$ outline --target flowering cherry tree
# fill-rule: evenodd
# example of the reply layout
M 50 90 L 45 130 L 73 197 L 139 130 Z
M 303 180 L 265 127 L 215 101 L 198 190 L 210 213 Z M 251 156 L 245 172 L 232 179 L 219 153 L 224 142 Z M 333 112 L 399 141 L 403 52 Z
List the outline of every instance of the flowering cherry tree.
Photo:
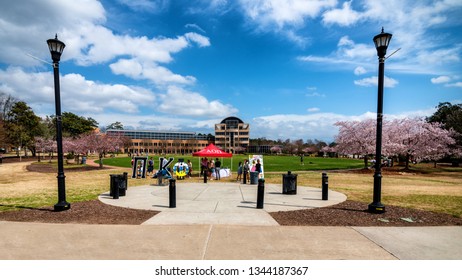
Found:
M 436 162 L 438 160 L 450 154 L 451 154 L 451 146 L 455 144 L 455 141 L 453 137 L 453 131 L 444 129 L 440 123 L 430 123 L 426 122 L 422 119 L 417 118 L 407 119 L 395 120 L 388 124 L 385 133 L 388 139 L 384 143 L 386 153 L 390 155 L 400 155 L 406 157 L 406 169 L 409 169 L 409 162 L 411 159 L 416 161 L 427 160 Z
M 78 141 L 80 142 L 79 148 L 83 150 L 97 153 L 99 157 L 99 163 L 101 169 L 103 166 L 102 158 L 108 153 L 117 151 L 123 147 L 123 141 L 122 137 L 116 136 L 118 135 L 111 136 L 94 131 L 87 134 L 81 135 Z
M 410 160 L 420 161 L 423 160 L 436 161 L 457 151 L 455 148 L 454 131 L 444 129 L 442 125 L 438 123 L 429 123 L 419 118 L 406 118 L 404 119 L 397 119 L 390 121 L 384 120 L 383 125 L 382 154 L 389 156 L 403 156 L 406 160 L 406 169 L 408 169 Z M 337 144 L 336 148 L 338 152 L 343 154 L 362 155 L 365 157 L 365 167 L 367 167 L 367 155 L 375 153 L 376 135 L 375 133 L 376 127 L 374 120 L 365 120 L 363 121 L 353 121 L 337 122 L 335 125 L 339 126 L 339 133 L 335 140 Z
M 83 155 L 87 154 L 89 150 L 88 147 L 86 137 L 82 137 L 86 135 L 80 135 L 82 136 L 75 137 L 64 138 L 63 141 L 63 147 L 65 152 L 72 153 L 77 162 L 80 162 L 80 155 Z
M 376 125 L 373 119 L 370 119 L 362 121 L 341 121 L 334 124 L 339 127 L 339 133 L 334 141 L 337 143 L 336 150 L 338 153 L 364 156 L 364 160 L 365 168 L 369 167 L 368 166 L 368 155 L 375 153 L 375 141 Z
M 282 148 L 279 146 L 274 146 L 270 148 L 270 151 L 273 153 L 279 154 L 282 153 Z
M 234 153 L 238 154 L 244 152 L 245 152 L 246 149 L 244 147 L 238 146 L 234 148 Z
M 49 153 L 50 156 L 49 161 L 50 163 L 53 155 L 54 150 L 55 151 L 57 151 L 57 146 L 56 141 L 42 137 L 35 137 L 35 145 L 37 153 Z M 39 155 L 38 160 L 40 163 L 40 157 Z

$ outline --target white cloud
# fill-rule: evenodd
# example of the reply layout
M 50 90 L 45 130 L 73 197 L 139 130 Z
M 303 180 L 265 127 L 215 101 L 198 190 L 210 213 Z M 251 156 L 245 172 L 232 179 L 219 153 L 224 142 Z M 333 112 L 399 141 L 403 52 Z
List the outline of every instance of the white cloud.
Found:
M 203 33 L 206 33 L 206 31 L 198 25 L 193 23 L 191 23 L 193 24 L 189 23 L 185 25 L 185 28 L 192 28 L 197 30 Z
M 172 73 L 170 70 L 162 66 L 160 66 L 154 63 L 141 63 L 134 59 L 121 59 L 115 63 L 110 64 L 109 66 L 113 73 L 119 75 L 124 75 L 133 79 L 139 80 L 140 79 L 144 79 L 148 80 L 157 85 L 180 84 L 184 84 L 186 85 L 195 83 L 196 79 L 191 76 L 184 76 L 177 74 Z
M 288 138 L 293 139 L 318 139 L 333 140 L 334 136 L 338 133 L 338 129 L 334 125 L 335 122 L 342 120 L 354 120 L 366 118 L 368 114 L 360 116 L 348 116 L 331 113 L 315 113 L 317 114 L 299 115 L 292 114 L 265 116 L 254 118 L 251 123 L 251 133 L 257 137 L 263 135 L 269 139 L 282 139 L 284 140 Z
M 284 140 L 289 138 L 293 140 L 298 139 L 318 139 L 326 141 L 333 141 L 334 137 L 338 134 L 338 128 L 333 124 L 339 121 L 359 121 L 367 119 L 376 119 L 377 115 L 375 112 L 366 112 L 360 115 L 346 115 L 331 113 L 319 113 L 303 115 L 288 114 L 284 115 L 261 116 L 253 119 L 250 123 L 252 137 L 264 137 L 275 140 L 280 139 Z M 410 117 L 420 117 L 429 116 L 436 111 L 434 107 L 427 110 L 404 112 L 394 115 L 385 114 L 384 118 L 391 119 Z
M 275 0 L 240 0 L 239 2 L 247 17 L 254 22 L 261 28 L 265 29 L 267 28 L 276 27 L 280 29 L 286 26 L 301 26 L 304 22 L 305 18 L 313 18 L 319 15 L 324 9 L 335 6 L 337 1 L 335 0 L 315 0 L 311 1 L 297 0 L 289 0 L 285 1 Z
M 50 60 L 50 55 L 46 43 L 46 39 L 50 38 L 54 38 L 55 33 L 58 33 L 59 38 L 67 43 L 80 40 L 77 39 L 81 37 L 84 26 L 94 26 L 102 23 L 106 20 L 105 11 L 101 3 L 93 0 L 68 1 L 41 0 L 43 1 L 29 1 L 27 3 L 19 3 L 16 1 L 10 1 L 2 2 L 2 7 L 0 10 L 0 24 L 2 27 L 0 34 L 0 40 L 2 43 L 0 47 L 0 61 L 10 64 L 21 65 L 37 65 L 38 62 L 25 55 L 19 55 L 23 53 L 29 53 L 37 57 Z M 72 48 L 69 43 L 62 58 L 65 59 L 69 56 L 68 50 Z M 64 34 L 73 34 L 70 36 L 64 36 Z
M 447 84 L 444 86 L 448 87 L 461 87 L 462 89 L 462 82 L 455 82 L 457 83 Z
M 311 107 L 313 108 L 308 108 L 307 111 L 311 113 L 318 112 L 320 111 L 320 109 L 316 107 Z
M 115 111 L 130 113 L 138 112 L 140 107 L 154 102 L 155 98 L 154 94 L 150 91 L 145 89 L 118 84 L 104 84 L 88 80 L 79 74 L 67 74 L 60 77 L 62 111 L 71 111 L 75 113 L 85 114 L 94 112 Z M 29 73 L 18 67 L 10 67 L 5 70 L 0 70 L 0 86 L 7 94 L 11 94 L 18 97 L 32 107 L 37 114 L 42 115 L 48 115 L 55 114 L 54 101 L 54 93 L 53 76 L 52 71 L 48 72 Z M 142 103 L 138 102 L 143 99 Z
M 127 76 L 134 79 L 139 79 L 142 75 L 143 71 L 143 67 L 139 62 L 134 59 L 121 59 L 114 63 L 110 64 L 109 66 L 111 70 L 114 74 L 123 75 Z
M 107 62 L 117 57 L 128 56 L 142 61 L 158 63 L 168 63 L 173 60 L 172 55 L 179 52 L 192 45 L 192 43 L 196 44 L 200 47 L 210 46 L 210 42 L 208 38 L 202 35 L 192 32 L 187 33 L 182 36 L 178 36 L 175 38 L 159 38 L 135 37 L 114 35 L 112 31 L 100 26 L 90 26 L 87 28 L 82 26 L 83 31 L 81 37 L 69 38 L 72 49 L 64 51 L 64 54 L 69 53 L 70 58 L 75 59 L 80 65 L 88 65 Z
M 376 50 L 373 44 L 368 45 L 364 44 L 357 44 L 352 40 L 347 37 L 349 36 L 344 36 L 339 40 L 337 54 L 338 57 L 350 60 L 359 60 L 360 62 L 370 58 L 374 56 L 376 52 Z
M 224 104 L 217 100 L 209 101 L 203 96 L 196 92 L 192 92 L 176 86 L 170 86 L 165 94 L 160 95 L 161 103 L 158 108 L 160 111 L 177 115 L 192 116 L 223 117 L 236 114 L 239 110 L 228 104 Z
M 355 79 L 354 84 L 361 86 L 369 87 L 370 86 L 377 86 L 378 84 L 378 77 L 376 76 L 371 76 L 373 77 L 365 78 L 360 80 L 356 80 Z M 385 76 L 384 79 L 384 87 L 392 88 L 396 86 L 399 82 L 396 80 L 392 78 Z
M 343 9 L 334 9 L 327 11 L 323 14 L 323 22 L 326 24 L 338 24 L 342 26 L 349 26 L 356 23 L 361 17 L 361 14 L 351 9 L 351 5 L 352 1 L 348 1 L 350 2 L 344 2 L 342 8 Z
M 321 12 L 336 5 L 337 0 L 314 0 L 310 1 L 300 0 L 288 0 L 284 1 L 276 0 L 239 0 L 240 9 L 242 10 L 248 21 L 249 25 L 255 26 L 257 31 L 262 32 L 273 32 L 284 37 L 300 46 L 305 46 L 309 41 L 309 39 L 299 34 L 298 30 L 303 27 L 308 19 L 316 18 Z
M 325 94 L 321 94 L 317 92 L 310 92 L 312 93 L 307 93 L 306 96 L 309 97 L 326 97 L 326 96 Z
M 364 67 L 370 67 L 372 60 L 370 60 L 376 56 L 376 50 L 372 42 L 370 45 L 362 44 L 357 44 L 347 36 L 342 36 L 339 40 L 337 46 L 337 50 L 326 56 L 314 56 L 316 55 L 301 56 L 297 57 L 298 60 L 309 63 L 315 63 L 322 64 L 324 68 L 330 67 L 335 70 L 338 70 L 340 65 L 346 69 L 351 69 L 351 67 L 356 67 L 355 71 L 361 71 L 367 69 Z M 359 65 L 365 65 L 363 66 L 357 66 Z
M 147 12 L 158 13 L 163 11 L 169 7 L 170 1 L 171 0 L 117 0 L 121 3 L 129 7 L 130 9 L 141 12 Z
M 210 42 L 209 38 L 208 38 L 204 36 L 193 32 L 189 32 L 184 35 L 187 39 L 193 42 L 198 44 L 201 47 L 206 47 L 211 45 Z
M 366 73 L 367 73 L 367 71 L 364 67 L 360 66 L 356 67 L 354 70 L 354 74 L 357 75 L 362 75 Z
M 143 88 L 118 84 L 104 84 L 89 80 L 79 74 L 67 74 L 60 77 L 62 111 L 72 112 L 81 115 L 90 115 L 102 124 L 108 124 L 113 122 L 115 118 L 105 118 L 104 115 L 111 116 L 111 115 L 122 116 L 116 119 L 123 122 L 132 115 L 138 115 L 138 123 L 134 119 L 129 123 L 135 127 L 153 127 L 139 121 L 146 120 L 142 112 L 143 108 L 148 107 L 152 113 L 158 113 L 156 119 L 162 118 L 164 120 L 162 126 L 156 126 L 165 130 L 164 124 L 171 123 L 180 116 L 197 117 L 202 118 L 206 117 L 221 118 L 237 114 L 238 110 L 229 104 L 225 104 L 218 100 L 209 100 L 197 92 L 192 92 L 176 86 L 169 86 L 164 93 L 154 93 Z M 53 76 L 52 71 L 48 72 L 28 73 L 18 67 L 11 67 L 5 70 L 0 70 L 0 91 L 17 96 L 17 92 L 21 92 L 19 98 L 27 103 L 38 115 L 42 116 L 55 114 Z M 187 122 L 184 122 L 175 126 L 170 126 L 170 129 L 183 127 L 187 124 L 191 127 L 204 127 L 196 120 L 191 119 Z M 107 119 L 107 123 L 100 121 Z
M 438 76 L 440 77 L 432 78 L 431 81 L 434 85 L 435 84 L 447 83 L 452 80 L 451 79 L 449 76 Z
M 187 8 L 187 11 L 192 14 L 214 14 L 221 15 L 225 14 L 231 9 L 229 4 L 230 0 L 197 0 L 194 4 Z
M 100 126 L 106 126 L 116 121 L 120 121 L 125 127 L 129 127 L 133 129 L 157 130 L 170 131 L 180 130 L 184 130 L 184 127 L 189 127 L 195 124 L 195 120 L 189 118 L 177 116 L 174 118 L 170 116 L 165 116 L 154 113 L 142 114 L 131 114 L 109 113 L 102 113 L 98 114 L 92 114 L 92 117 L 99 122 Z
M 354 46 L 354 41 L 352 41 L 348 36 L 344 36 L 342 37 L 341 37 L 337 45 L 338 47 L 345 46 Z
M 296 58 L 300 61 L 306 62 L 321 63 L 322 63 L 326 65 L 337 64 L 352 64 L 355 62 L 348 60 L 342 59 L 332 56 L 328 57 L 330 56 L 323 57 L 319 56 L 307 55 L 309 56 L 300 56 Z
M 306 97 L 321 97 L 323 98 L 327 96 L 324 94 L 322 94 L 318 92 L 316 87 L 307 87 L 308 93 L 305 94 Z

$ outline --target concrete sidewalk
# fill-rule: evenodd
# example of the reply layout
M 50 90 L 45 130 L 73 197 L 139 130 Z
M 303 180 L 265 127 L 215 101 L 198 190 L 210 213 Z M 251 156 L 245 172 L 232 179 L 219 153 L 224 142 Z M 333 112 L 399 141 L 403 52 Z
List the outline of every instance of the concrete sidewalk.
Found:
M 340 259 L 355 260 L 388 260 L 399 259 L 462 260 L 462 227 L 371 228 L 357 227 L 292 227 L 270 226 L 208 225 L 147 225 L 143 226 L 111 225 L 48 224 L 8 222 L 0 221 L 0 259 L 31 260 L 60 259 L 75 260 L 114 260 L 121 259 L 144 260 L 172 260 L 176 259 L 191 260 L 267 260 L 271 259 L 326 260 Z

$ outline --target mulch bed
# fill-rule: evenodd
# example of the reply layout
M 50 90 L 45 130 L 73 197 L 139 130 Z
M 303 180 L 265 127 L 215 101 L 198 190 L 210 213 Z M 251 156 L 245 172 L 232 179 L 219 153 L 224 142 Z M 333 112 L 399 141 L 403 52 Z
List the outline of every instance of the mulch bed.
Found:
M 314 209 L 270 213 L 273 218 L 281 225 L 286 226 L 457 226 L 462 226 L 462 219 L 446 214 L 437 213 L 394 206 L 386 206 L 386 212 L 383 214 L 373 214 L 366 212 L 367 204 L 353 201 L 347 201 L 333 206 Z M 35 208 L 26 208 L 21 210 L 15 211 L 0 212 L 0 220 L 27 222 L 58 223 L 99 224 L 123 224 L 138 225 L 142 223 L 160 212 L 148 210 L 141 210 L 117 207 L 105 204 L 96 199 L 92 201 L 71 203 L 71 210 L 59 212 L 54 212 L 53 207 Z
M 54 223 L 98 224 L 116 224 L 139 225 L 160 212 L 156 211 L 131 209 L 113 206 L 105 204 L 96 199 L 92 201 L 80 202 L 71 203 L 71 207 L 69 210 L 58 212 L 53 211 L 53 207 L 33 208 L 27 208 L 16 211 L 12 211 L 0 212 L 0 220 L 10 221 L 29 222 Z
M 280 225 L 291 226 L 457 226 L 462 225 L 462 219 L 448 214 L 440 213 L 386 205 L 386 212 L 382 214 L 372 214 L 367 211 L 368 205 L 365 203 L 348 200 L 342 203 L 328 207 L 291 211 L 269 213 Z

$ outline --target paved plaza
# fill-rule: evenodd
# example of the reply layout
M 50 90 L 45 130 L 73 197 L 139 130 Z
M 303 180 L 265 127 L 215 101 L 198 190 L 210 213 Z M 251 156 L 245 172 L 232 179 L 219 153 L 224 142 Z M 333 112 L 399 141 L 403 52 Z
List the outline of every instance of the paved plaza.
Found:
M 169 208 L 169 186 L 158 186 L 153 184 L 129 189 L 126 196 L 122 196 L 118 199 L 112 199 L 108 192 L 99 197 L 100 201 L 111 205 L 130 208 L 162 211 L 143 224 L 177 224 L 181 225 L 196 224 L 257 225 L 264 225 L 272 226 L 279 225 L 267 212 L 287 211 L 323 207 L 337 204 L 346 200 L 346 196 L 340 192 L 329 191 L 329 200 L 322 200 L 321 188 L 297 187 L 297 194 L 282 194 L 282 185 L 274 184 L 265 184 L 264 203 L 264 209 L 256 209 L 257 195 L 257 185 L 233 183 L 185 183 L 176 180 L 176 208 Z

